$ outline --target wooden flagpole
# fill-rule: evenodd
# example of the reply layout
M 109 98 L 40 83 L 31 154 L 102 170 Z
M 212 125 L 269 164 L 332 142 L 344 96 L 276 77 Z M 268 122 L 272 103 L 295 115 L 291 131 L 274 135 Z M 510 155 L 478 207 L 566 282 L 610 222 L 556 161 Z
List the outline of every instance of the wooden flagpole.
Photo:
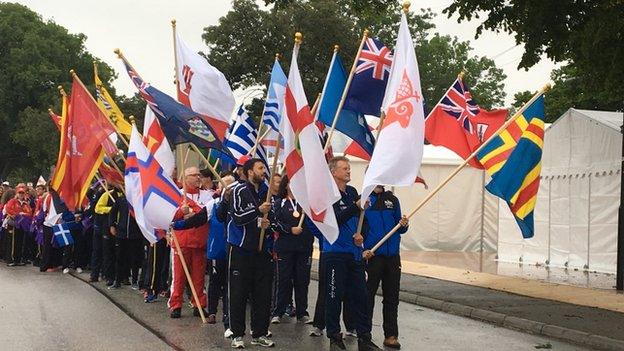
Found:
M 489 139 L 484 142 L 470 155 L 442 182 L 431 192 L 406 216 L 408 220 L 421 208 L 436 194 L 456 175 L 468 164 L 470 160 L 478 154 L 486 145 L 503 131 L 521 115 L 528 106 L 529 106 L 548 90 L 550 89 L 550 85 L 546 85 L 539 91 L 519 110 L 494 133 Z M 398 224 L 390 230 L 370 251 L 374 253 L 382 244 L 386 241 L 400 228 L 400 224 Z
M 329 147 L 336 125 L 338 119 L 341 111 L 344 105 L 351 82 L 353 78 L 362 49 L 366 40 L 367 40 L 369 31 L 368 30 L 364 30 L 362 38 L 358 50 L 354 59 L 350 73 L 343 91 L 342 96 L 335 114 L 324 148 L 323 153 L 326 153 Z
M 269 188 L 267 191 L 265 202 L 269 202 L 271 199 L 271 185 L 273 177 L 276 173 L 280 149 L 280 139 L 278 136 L 276 144 L 276 149 L 273 160 L 270 174 L 270 178 L 268 180 L 269 184 Z M 258 252 L 262 252 L 264 237 L 266 229 L 265 228 L 261 228 L 258 247 Z M 268 213 L 263 215 L 263 220 L 268 219 Z

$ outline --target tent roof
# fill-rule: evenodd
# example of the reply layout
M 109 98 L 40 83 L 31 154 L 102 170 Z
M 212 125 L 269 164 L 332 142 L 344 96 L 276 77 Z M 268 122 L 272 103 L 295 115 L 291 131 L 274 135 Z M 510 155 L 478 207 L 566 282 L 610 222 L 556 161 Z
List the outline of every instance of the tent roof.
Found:
M 595 110 L 589 110 L 577 109 L 571 108 L 571 110 L 612 129 L 618 132 L 620 132 L 624 117 L 624 113 L 620 112 L 603 111 Z

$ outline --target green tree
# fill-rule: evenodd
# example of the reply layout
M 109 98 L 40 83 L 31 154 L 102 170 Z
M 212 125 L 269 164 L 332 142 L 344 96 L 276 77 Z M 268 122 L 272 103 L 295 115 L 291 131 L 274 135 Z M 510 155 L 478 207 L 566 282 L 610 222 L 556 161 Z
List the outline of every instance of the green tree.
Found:
M 339 44 L 344 64 L 349 70 L 364 28 L 368 28 L 371 36 L 375 36 L 391 47 L 395 40 L 399 22 L 401 5 L 397 1 L 383 0 L 340 0 L 336 1 L 326 0 L 267 0 L 267 4 L 273 6 L 263 11 L 253 0 L 235 0 L 231 11 L 219 20 L 217 25 L 206 27 L 202 37 L 210 49 L 207 58 L 227 76 L 233 88 L 242 88 L 267 85 L 275 52 L 283 53 L 282 66 L 287 72 L 293 44 L 293 34 L 298 31 L 303 32 L 304 40 L 300 50 L 298 61 L 308 99 L 311 105 L 321 91 L 334 45 Z M 434 26 L 430 21 L 433 15 L 429 9 L 417 14 L 410 11 L 408 21 L 415 44 L 420 67 L 423 91 L 426 100 L 431 107 L 440 99 L 462 69 L 468 71 L 465 80 L 480 104 L 487 108 L 502 105 L 505 96 L 502 82 L 506 76 L 497 68 L 492 60 L 472 55 L 470 44 L 451 37 L 432 33 Z M 250 107 L 255 115 L 262 104 L 255 100 Z
M 527 69 L 539 62 L 543 53 L 556 62 L 566 62 L 566 66 L 553 72 L 553 79 L 557 78 L 550 96 L 560 94 L 550 99 L 559 102 L 568 102 L 592 108 L 612 110 L 624 110 L 624 88 L 621 83 L 624 76 L 624 12 L 624 2 L 617 0 L 584 1 L 570 0 L 549 1 L 533 0 L 519 0 L 511 2 L 504 0 L 456 0 L 444 11 L 449 15 L 458 14 L 460 22 L 477 18 L 484 18 L 477 30 L 477 37 L 485 30 L 503 31 L 515 34 L 515 41 L 524 45 L 525 51 L 518 67 Z M 558 84 L 565 85 L 557 88 Z
M 21 5 L 10 3 L 0 3 L 0 83 L 0 125 L 2 125 L 2 138 L 0 138 L 0 178 L 4 179 L 10 177 L 12 181 L 31 179 L 35 179 L 41 174 L 48 177 L 50 166 L 55 163 L 58 150 L 58 134 L 46 110 L 51 107 L 60 113 L 60 99 L 56 86 L 61 85 L 69 92 L 71 87 L 70 69 L 74 69 L 87 85 L 94 91 L 92 61 L 96 58 L 86 51 L 84 44 L 86 37 L 82 34 L 70 34 L 66 29 L 52 21 L 43 20 L 38 14 Z M 99 67 L 99 75 L 108 86 L 114 74 L 111 67 L 102 63 Z

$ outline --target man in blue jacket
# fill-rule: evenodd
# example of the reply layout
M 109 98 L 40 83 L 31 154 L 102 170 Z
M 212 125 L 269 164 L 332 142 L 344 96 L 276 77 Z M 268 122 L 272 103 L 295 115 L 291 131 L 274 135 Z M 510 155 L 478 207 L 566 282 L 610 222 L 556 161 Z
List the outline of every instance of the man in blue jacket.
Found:
M 374 308 L 375 297 L 380 281 L 383 289 L 383 327 L 385 336 L 384 345 L 391 348 L 400 349 L 400 344 L 398 340 L 398 329 L 397 320 L 401 271 L 401 262 L 399 252 L 401 235 L 408 231 L 408 219 L 402 215 L 398 198 L 391 191 L 387 191 L 381 186 L 377 186 L 369 197 L 370 205 L 366 210 L 365 214 L 369 227 L 369 231 L 364 243 L 364 257 L 368 260 L 366 270 L 368 277 L 367 281 L 369 317 L 372 321 L 372 315 Z M 370 250 L 397 224 L 401 225 L 400 229 L 378 248 L 374 254 Z
M 371 341 L 371 333 L 372 327 L 371 320 L 368 316 L 367 295 L 365 272 L 362 256 L 364 238 L 362 233 L 357 233 L 358 220 L 361 209 L 359 196 L 356 189 L 348 185 L 350 181 L 350 164 L 348 159 L 343 156 L 333 157 L 329 162 L 329 169 L 342 195 L 341 199 L 333 205 L 339 228 L 339 236 L 333 244 L 323 238 L 323 256 L 326 272 L 326 325 L 327 335 L 330 340 L 330 348 L 346 349 L 340 330 L 340 318 L 342 303 L 347 303 L 358 337 L 358 350 L 376 350 L 380 349 Z

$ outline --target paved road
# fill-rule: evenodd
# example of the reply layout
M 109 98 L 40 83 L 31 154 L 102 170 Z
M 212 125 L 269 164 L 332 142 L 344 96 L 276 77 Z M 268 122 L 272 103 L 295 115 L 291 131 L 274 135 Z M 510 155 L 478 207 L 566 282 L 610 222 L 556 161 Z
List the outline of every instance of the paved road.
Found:
M 0 262 L 0 349 L 13 351 L 32 350 L 171 350 L 169 346 L 153 334 L 129 317 L 93 288 L 72 276 L 53 273 L 40 273 L 31 267 L 7 267 Z
M 399 316 L 400 338 L 405 350 L 503 350 L 507 351 L 534 350 L 536 346 L 546 346 L 550 344 L 552 350 L 587 350 L 587 349 L 559 341 L 506 329 L 466 318 L 420 307 L 401 302 Z M 93 285 L 109 296 L 132 316 L 141 320 L 170 343 L 184 350 L 229 350 L 229 342 L 222 337 L 223 329 L 221 324 L 213 325 L 201 325 L 199 318 L 192 317 L 190 308 L 183 308 L 183 317 L 177 321 L 169 319 L 166 310 L 166 301 L 160 300 L 152 304 L 144 304 L 139 294 L 126 287 L 113 291 L 106 290 L 101 282 Z M 308 336 L 309 327 L 291 321 L 270 327 L 277 345 L 276 350 L 328 350 L 329 341 L 325 338 L 315 338 Z M 376 308 L 373 324 L 373 338 L 379 345 L 383 340 L 380 308 Z M 313 280 L 310 291 L 310 299 L 312 307 L 316 298 L 317 283 Z M 349 350 L 357 349 L 357 341 L 349 337 L 346 342 Z M 250 336 L 245 337 L 248 349 L 259 349 L 249 344 Z M 377 307 L 381 306 L 381 298 L 377 297 Z M 82 274 L 80 279 L 86 279 L 88 275 Z

